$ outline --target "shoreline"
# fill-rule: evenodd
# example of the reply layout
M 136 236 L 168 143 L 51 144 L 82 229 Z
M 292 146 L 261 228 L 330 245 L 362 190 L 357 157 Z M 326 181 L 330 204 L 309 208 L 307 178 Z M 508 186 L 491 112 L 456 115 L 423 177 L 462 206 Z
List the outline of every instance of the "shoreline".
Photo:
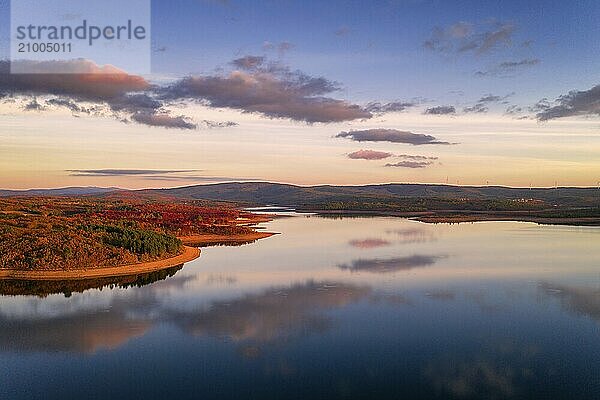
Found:
M 42 281 L 65 280 L 81 280 L 97 278 L 106 278 L 124 276 L 128 276 L 153 272 L 177 266 L 191 261 L 199 257 L 202 252 L 199 248 L 184 245 L 184 252 L 174 257 L 153 261 L 114 267 L 102 267 L 86 269 L 66 270 L 28 271 L 4 269 L 0 269 L 0 279 Z
M 431 211 L 407 212 L 396 211 L 352 210 L 305 210 L 299 209 L 298 212 L 304 212 L 313 213 L 324 216 L 353 216 L 357 217 L 364 216 L 390 216 L 410 219 L 425 223 L 461 223 L 484 222 L 498 222 L 502 221 L 523 222 L 535 223 L 541 225 L 584 226 L 600 226 L 600 218 L 596 217 L 558 217 L 539 216 L 534 213 L 528 213 L 521 211 L 516 211 L 512 212 L 508 211 L 499 212 L 447 210 Z

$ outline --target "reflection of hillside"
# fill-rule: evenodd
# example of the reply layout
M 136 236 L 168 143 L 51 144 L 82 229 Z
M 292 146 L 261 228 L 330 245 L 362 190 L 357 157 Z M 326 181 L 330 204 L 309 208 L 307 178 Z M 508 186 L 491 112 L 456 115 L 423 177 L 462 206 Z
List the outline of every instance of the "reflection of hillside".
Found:
M 371 288 L 344 284 L 307 282 L 286 288 L 272 288 L 258 294 L 249 295 L 232 301 L 213 303 L 209 309 L 193 313 L 179 313 L 171 316 L 172 321 L 186 331 L 196 335 L 226 336 L 238 340 L 250 339 L 260 341 L 267 341 L 301 332 L 305 333 L 323 331 L 331 321 L 321 313 L 325 310 L 344 306 L 364 298 L 370 294 Z
M 90 289 L 101 289 L 107 287 L 117 287 L 121 288 L 136 287 L 141 287 L 171 277 L 177 273 L 184 265 L 177 266 L 154 272 L 129 276 L 79 280 L 71 281 L 38 281 L 16 280 L 0 280 L 0 295 L 32 295 L 41 297 L 45 297 L 52 294 L 57 294 L 61 293 L 68 297 L 73 293 L 81 293 Z
M 596 288 L 581 286 L 562 285 L 547 283 L 543 282 L 541 286 L 545 294 L 559 298 L 565 308 L 577 314 L 584 315 L 594 319 L 600 322 L 600 289 Z
M 0 319 L 0 348 L 4 351 L 69 351 L 87 353 L 93 353 L 101 348 L 114 349 L 135 337 L 143 336 L 151 326 L 151 321 L 135 320 L 130 320 L 121 312 L 97 312 L 92 314 L 78 314 L 70 316 L 48 319 L 39 319 L 30 321 L 18 320 L 17 321 Z
M 408 270 L 415 268 L 430 266 L 436 263 L 440 256 L 418 255 L 411 255 L 413 256 L 402 257 L 398 257 L 383 259 L 378 258 L 370 259 L 357 259 L 348 264 L 342 264 L 338 265 L 338 268 L 355 272 L 387 273 L 399 271 Z

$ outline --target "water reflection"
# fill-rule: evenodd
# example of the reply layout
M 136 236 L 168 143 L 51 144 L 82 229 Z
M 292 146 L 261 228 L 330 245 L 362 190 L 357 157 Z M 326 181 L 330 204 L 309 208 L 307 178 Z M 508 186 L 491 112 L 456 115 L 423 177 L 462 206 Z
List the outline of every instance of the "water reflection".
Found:
M 268 223 L 268 230 L 283 233 L 247 246 L 206 248 L 200 258 L 166 276 L 68 287 L 46 282 L 35 288 L 22 283 L 3 288 L 0 305 L 0 398 L 77 398 L 93 392 L 103 398 L 299 398 L 423 398 L 596 398 L 600 385 L 597 372 L 600 368 L 600 292 L 597 283 L 600 252 L 596 242 L 599 230 L 503 223 L 434 226 L 397 218 L 333 219 L 291 215 Z
M 442 257 L 440 256 L 412 255 L 413 256 L 402 257 L 398 257 L 383 259 L 378 258 L 370 259 L 357 259 L 348 264 L 340 264 L 338 267 L 343 270 L 349 270 L 353 272 L 361 272 L 361 271 L 373 273 L 388 273 L 409 270 L 415 268 L 425 267 L 433 265 Z
M 287 287 L 271 288 L 263 292 L 232 300 L 212 303 L 206 310 L 190 311 L 170 314 L 170 319 L 185 331 L 195 335 L 225 336 L 235 341 L 250 340 L 262 342 L 289 337 L 298 334 L 309 334 L 315 332 L 322 332 L 331 326 L 331 319 L 322 312 L 330 309 L 339 308 L 360 300 L 371 293 L 371 287 L 330 282 L 307 282 Z
M 577 314 L 589 317 L 600 322 L 600 287 L 579 286 L 559 284 L 546 282 L 542 282 L 539 287 L 546 295 L 560 299 L 564 308 Z
M 174 276 L 177 272 L 183 268 L 183 264 L 177 266 L 149 273 L 128 276 L 75 280 L 58 281 L 54 280 L 44 281 L 20 280 L 5 279 L 0 281 L 0 295 L 13 296 L 31 296 L 46 297 L 53 294 L 62 294 L 66 297 L 70 297 L 74 293 L 82 293 L 87 290 L 93 289 L 114 288 L 142 287 L 161 280 Z

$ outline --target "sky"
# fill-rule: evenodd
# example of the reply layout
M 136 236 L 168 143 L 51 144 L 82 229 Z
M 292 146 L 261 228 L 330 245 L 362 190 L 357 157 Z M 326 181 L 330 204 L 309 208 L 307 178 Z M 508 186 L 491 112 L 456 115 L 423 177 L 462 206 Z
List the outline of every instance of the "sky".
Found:
M 151 22 L 152 54 L 151 74 L 138 75 L 115 66 L 98 65 L 94 59 L 55 62 L 57 68 L 81 68 L 86 73 L 63 75 L 11 75 L 8 71 L 10 23 L 9 3 L 0 0 L 0 188 L 20 189 L 70 186 L 167 187 L 216 182 L 262 180 L 306 185 L 405 182 L 521 186 L 596 186 L 600 180 L 600 11 L 598 1 L 453 1 L 431 0 L 347 1 L 279 1 L 201 0 L 153 1 Z

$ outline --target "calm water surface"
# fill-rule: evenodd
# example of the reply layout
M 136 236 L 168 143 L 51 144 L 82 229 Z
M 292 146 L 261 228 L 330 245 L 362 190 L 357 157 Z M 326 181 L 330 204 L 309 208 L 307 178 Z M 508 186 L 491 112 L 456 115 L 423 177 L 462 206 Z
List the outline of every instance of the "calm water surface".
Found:
M 452 225 L 429 225 L 398 218 L 327 218 L 293 215 L 264 225 L 282 234 L 242 247 L 215 247 L 204 249 L 201 257 L 181 268 L 136 282 L 104 283 L 77 288 L 33 287 L 4 288 L 4 292 L 46 294 L 0 296 L 0 399 L 135 398 L 219 399 L 452 398 L 599 398 L 600 386 L 600 229 L 550 226 L 505 222 Z

